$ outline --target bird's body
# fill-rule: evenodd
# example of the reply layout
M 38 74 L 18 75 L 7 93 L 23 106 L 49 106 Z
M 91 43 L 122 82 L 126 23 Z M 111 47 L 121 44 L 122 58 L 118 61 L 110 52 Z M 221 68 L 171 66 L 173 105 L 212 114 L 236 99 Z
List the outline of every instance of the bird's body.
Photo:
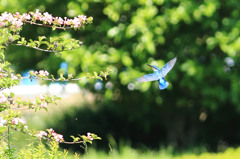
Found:
M 145 75 L 137 79 L 136 81 L 141 82 L 145 82 L 158 80 L 159 84 L 160 91 L 161 90 L 166 89 L 169 85 L 170 84 L 166 81 L 164 77 L 166 76 L 168 72 L 172 69 L 176 62 L 177 58 L 176 56 L 175 58 L 171 60 L 160 69 L 156 66 L 147 64 L 148 66 L 152 67 L 152 68 L 154 72 L 155 73 Z

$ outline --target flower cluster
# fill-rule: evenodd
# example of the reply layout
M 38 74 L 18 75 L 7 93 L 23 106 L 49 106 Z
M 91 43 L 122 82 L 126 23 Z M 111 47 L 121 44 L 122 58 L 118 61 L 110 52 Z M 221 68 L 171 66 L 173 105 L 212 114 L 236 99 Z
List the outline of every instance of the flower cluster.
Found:
M 0 126 L 3 127 L 7 122 L 7 120 L 4 120 L 3 117 L 0 117 Z
M 0 103 L 4 103 L 7 102 L 7 97 L 3 94 L 0 92 Z
M 77 17 L 72 18 L 74 19 L 69 19 L 66 17 L 63 18 L 59 17 L 54 17 L 50 14 L 47 12 L 43 13 L 43 14 L 39 12 L 38 8 L 34 14 L 34 12 L 30 12 L 30 14 L 32 17 L 33 21 L 37 20 L 41 21 L 45 24 L 49 24 L 49 25 L 53 24 L 59 26 L 73 26 L 75 28 L 81 27 L 83 23 L 85 23 L 87 19 L 88 18 L 84 15 L 80 15 Z
M 38 131 L 37 135 L 36 136 L 36 137 L 43 138 L 43 137 L 48 135 L 47 134 L 45 131 Z
M 15 117 L 11 119 L 10 118 L 10 122 L 12 125 L 19 126 L 23 128 L 28 129 L 28 126 L 26 126 L 26 122 L 24 118 Z M 0 126 L 2 127 L 8 123 L 7 120 L 6 120 L 2 117 L 0 117 Z
M 37 101 L 33 101 L 32 104 L 36 106 L 38 106 L 39 105 L 41 109 L 42 108 L 47 108 L 48 104 L 46 101 L 42 101 L 39 103 Z
M 16 127 L 21 129 L 19 130 L 28 129 L 28 125 L 27 127 L 26 122 L 24 118 L 15 117 L 11 120 L 11 124 L 14 126 L 18 126 Z
M 63 135 L 57 133 L 51 128 L 49 131 L 54 138 L 57 142 L 62 141 L 64 141 L 63 136 Z
M 0 27 L 4 27 L 9 25 L 10 24 L 16 27 L 16 28 L 20 28 L 23 24 L 23 21 L 28 20 L 32 19 L 31 18 L 29 15 L 25 14 L 24 13 L 21 17 L 20 14 L 18 12 L 15 14 L 13 14 L 5 12 L 0 16 Z
M 92 143 L 93 140 L 98 140 L 96 139 L 101 140 L 101 138 L 96 135 L 96 134 L 88 132 L 87 135 L 88 136 L 82 135 L 80 136 L 83 141 L 80 141 L 80 142 L 90 143 Z M 79 140 L 81 139 L 80 138 L 76 138 L 72 136 L 71 137 L 73 138 L 74 142 L 79 142 Z
M 40 111 L 38 110 L 43 109 L 47 111 L 47 106 L 50 104 L 57 104 L 56 102 L 62 98 L 55 96 L 57 95 L 51 96 L 45 95 L 41 95 L 39 96 L 34 100 L 33 101 L 29 100 L 24 100 L 19 97 L 15 100 L 14 101 L 16 102 L 13 102 L 17 105 L 17 109 L 22 109 L 22 107 L 28 107 L 30 109 L 35 109 L 35 111 Z
M 17 80 L 18 78 L 19 77 L 15 76 L 12 72 L 11 75 L 12 80 Z
M 63 135 L 56 133 L 51 127 L 49 130 L 48 128 L 48 133 L 45 131 L 38 131 L 37 135 L 34 136 L 41 138 L 46 137 L 52 138 L 56 141 L 59 142 L 63 142 L 64 140 Z
M 38 75 L 44 77 L 45 77 L 49 75 L 49 72 L 45 70 L 39 70 L 41 71 L 36 71 L 33 73 L 37 76 Z
M 22 14 L 22 15 L 18 12 L 17 12 L 14 14 L 9 13 L 5 12 L 0 16 L 0 27 L 15 26 L 16 28 L 20 28 L 25 22 L 33 24 L 37 22 L 41 22 L 45 25 L 50 25 L 64 27 L 68 26 L 69 27 L 79 28 L 80 27 L 84 24 L 87 23 L 87 17 L 84 15 L 77 15 L 79 16 L 72 18 L 74 19 L 69 19 L 66 17 L 63 18 L 59 17 L 54 17 L 50 14 L 47 12 L 43 13 L 39 12 L 39 9 L 37 9 L 36 12 L 31 12 Z
M 19 74 L 15 75 L 14 73 L 10 73 L 14 71 L 6 65 L 8 65 L 8 63 L 4 64 L 4 62 L 1 62 L 0 65 L 0 91 L 4 90 L 4 89 L 9 88 L 15 85 L 19 84 L 20 80 L 20 76 L 21 77 Z M 4 103 L 7 101 L 2 99 L 5 99 L 2 93 L 0 92 L 0 103 Z
M 4 79 L 8 78 L 10 80 L 19 80 L 19 78 L 15 75 L 12 73 L 9 75 L 7 73 L 3 72 L 1 73 L 0 74 L 0 79 L 4 78 Z M 0 101 L 0 103 L 1 103 L 1 102 Z
M 38 108 L 45 108 L 46 109 L 48 105 L 47 99 L 45 98 L 51 98 L 41 94 L 36 100 L 32 102 L 33 105 L 38 106 L 40 107 Z
M 92 141 L 94 140 L 91 133 L 88 132 L 87 134 L 87 138 Z
M 13 125 L 18 125 L 19 123 L 24 124 L 26 124 L 26 121 L 22 118 L 13 118 L 11 122 Z
M 41 108 L 45 107 L 46 108 L 48 104 L 46 101 L 45 96 L 41 94 L 39 97 L 40 101 L 41 101 L 40 106 Z

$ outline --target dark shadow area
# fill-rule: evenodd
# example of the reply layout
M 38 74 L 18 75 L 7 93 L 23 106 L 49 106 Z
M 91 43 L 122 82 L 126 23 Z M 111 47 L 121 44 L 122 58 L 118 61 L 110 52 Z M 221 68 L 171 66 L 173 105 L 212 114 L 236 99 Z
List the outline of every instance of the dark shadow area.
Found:
M 117 144 L 121 141 L 126 141 L 130 143 L 133 148 L 142 148 L 146 146 L 148 148 L 158 150 L 160 146 L 165 146 L 172 145 L 175 149 L 180 151 L 188 148 L 205 146 L 210 151 L 222 151 L 229 146 L 238 146 L 240 141 L 240 127 L 237 126 L 240 121 L 240 113 L 231 105 L 221 105 L 218 110 L 210 112 L 204 110 L 206 117 L 204 117 L 197 108 L 197 103 L 192 102 L 196 104 L 195 107 L 187 108 L 179 108 L 173 105 L 161 104 L 163 105 L 158 105 L 152 101 L 146 103 L 153 103 L 145 106 L 145 98 L 136 92 L 127 97 L 133 99 L 135 98 L 142 99 L 131 103 L 126 101 L 116 102 L 108 102 L 94 105 L 89 105 L 81 106 L 81 108 L 76 107 L 72 107 L 66 112 L 64 117 L 60 119 L 56 119 L 55 125 L 48 125 L 48 127 L 52 127 L 56 129 L 56 132 L 61 132 L 66 137 L 73 135 L 77 136 L 80 132 L 82 136 L 88 132 L 95 133 L 103 139 L 94 142 L 94 146 L 109 152 L 109 136 L 113 137 Z M 82 150 L 78 145 L 70 145 L 60 144 L 64 148 L 74 149 L 75 151 Z M 170 91 L 162 93 L 171 96 L 171 91 Z M 64 138 L 67 140 L 71 140 L 71 138 Z

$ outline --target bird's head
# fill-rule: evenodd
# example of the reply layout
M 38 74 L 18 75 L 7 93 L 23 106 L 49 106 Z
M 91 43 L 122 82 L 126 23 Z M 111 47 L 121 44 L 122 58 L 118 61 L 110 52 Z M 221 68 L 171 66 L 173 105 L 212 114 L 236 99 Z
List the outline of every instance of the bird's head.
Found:
M 154 70 L 152 71 L 159 71 L 159 68 L 157 66 L 153 65 L 152 65 L 146 64 Z

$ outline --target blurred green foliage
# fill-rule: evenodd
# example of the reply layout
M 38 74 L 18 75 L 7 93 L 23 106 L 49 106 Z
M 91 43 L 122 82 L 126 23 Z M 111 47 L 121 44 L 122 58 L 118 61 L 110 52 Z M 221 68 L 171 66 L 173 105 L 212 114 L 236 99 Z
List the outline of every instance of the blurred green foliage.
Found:
M 216 150 L 222 141 L 228 145 L 240 144 L 240 129 L 239 125 L 240 119 L 240 86 L 239 75 L 240 63 L 239 57 L 240 45 L 240 20 L 239 2 L 232 0 L 227 1 L 213 0 L 194 1 L 188 0 L 136 0 L 128 1 L 108 0 L 104 1 L 100 0 L 56 0 L 34 1 L 24 0 L 20 2 L 16 0 L 1 0 L 0 12 L 13 12 L 18 11 L 22 12 L 33 11 L 38 8 L 43 12 L 47 11 L 55 16 L 75 16 L 79 14 L 85 14 L 93 17 L 93 24 L 89 25 L 83 30 L 75 32 L 69 30 L 64 32 L 58 31 L 51 32 L 49 28 L 33 27 L 28 25 L 24 26 L 22 34 L 28 38 L 36 39 L 34 32 L 44 36 L 52 34 L 75 38 L 83 41 L 83 47 L 70 52 L 65 52 L 60 56 L 44 53 L 27 48 L 12 47 L 8 49 L 6 57 L 20 71 L 31 68 L 48 70 L 52 74 L 57 71 L 61 62 L 66 61 L 69 65 L 69 72 L 79 76 L 86 75 L 86 72 L 100 71 L 109 66 L 112 70 L 109 81 L 112 86 L 108 88 L 106 81 L 102 90 L 98 91 L 94 89 L 94 84 L 87 84 L 87 81 L 80 81 L 80 85 L 93 91 L 101 97 L 97 100 L 98 110 L 80 110 L 79 114 L 73 114 L 77 116 L 86 112 L 86 118 L 81 118 L 86 124 L 80 128 L 85 127 L 94 129 L 96 133 L 103 137 L 107 134 L 112 134 L 114 138 L 118 139 L 122 138 L 130 140 L 134 143 L 141 143 L 153 146 L 158 146 L 165 143 L 177 146 L 205 145 Z M 157 82 L 128 85 L 142 75 L 152 71 L 146 65 L 147 63 L 162 66 L 176 55 L 179 59 L 172 71 L 168 74 L 167 79 L 170 83 L 169 89 L 163 91 L 159 91 Z M 66 121 L 66 125 L 62 125 L 62 129 L 74 132 L 76 125 L 69 129 L 70 124 Z M 92 124 L 96 127 L 88 126 Z M 65 118 L 73 117 L 70 115 Z
M 240 148 L 235 148 L 237 149 L 232 148 L 228 148 L 225 152 L 219 153 L 210 153 L 206 152 L 198 154 L 190 153 L 185 152 L 185 153 L 176 155 L 167 149 L 161 149 L 161 150 L 157 152 L 153 151 L 147 151 L 144 153 L 143 153 L 140 151 L 132 149 L 129 147 L 126 146 L 121 149 L 121 152 L 117 152 L 113 151 L 109 154 L 93 151 L 91 151 L 85 156 L 91 159 L 103 159 L 111 157 L 113 158 L 122 159 L 128 158 L 135 159 L 146 159 L 144 158 L 153 159 L 157 159 L 161 158 L 168 159 L 219 159 L 234 158 L 238 158 L 240 153 Z

